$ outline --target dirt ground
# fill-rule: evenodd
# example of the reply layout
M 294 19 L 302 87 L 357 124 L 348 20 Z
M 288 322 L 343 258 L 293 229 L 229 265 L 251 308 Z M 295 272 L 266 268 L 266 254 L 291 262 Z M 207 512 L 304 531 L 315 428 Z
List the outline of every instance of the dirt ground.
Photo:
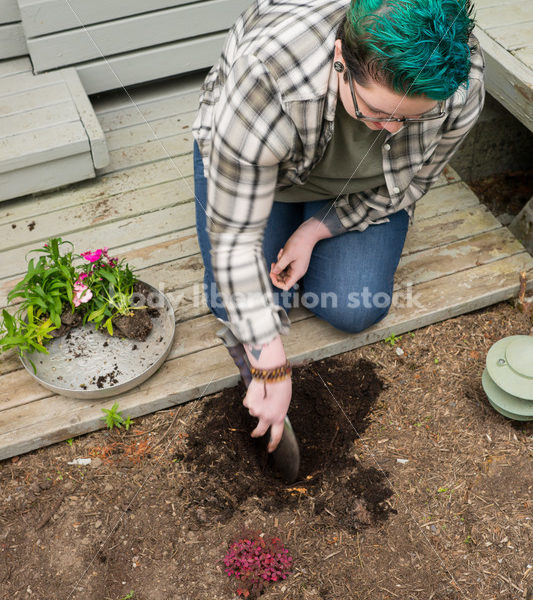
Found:
M 494 342 L 506 336 L 531 333 L 532 321 L 509 301 L 403 335 L 396 343 L 381 342 L 295 369 L 290 417 L 301 444 L 302 464 L 298 481 L 287 487 L 275 475 L 264 449 L 265 441 L 249 438 L 255 422 L 242 406 L 242 386 L 139 419 L 128 429 L 96 432 L 0 463 L 0 598 L 43 600 L 228 600 L 236 596 L 237 581 L 225 574 L 222 560 L 230 543 L 246 528 L 280 538 L 294 560 L 290 576 L 267 587 L 264 600 L 533 600 L 533 423 L 512 422 L 496 413 L 489 405 L 480 383 L 487 351 Z M 68 465 L 78 457 L 92 458 L 89 466 Z

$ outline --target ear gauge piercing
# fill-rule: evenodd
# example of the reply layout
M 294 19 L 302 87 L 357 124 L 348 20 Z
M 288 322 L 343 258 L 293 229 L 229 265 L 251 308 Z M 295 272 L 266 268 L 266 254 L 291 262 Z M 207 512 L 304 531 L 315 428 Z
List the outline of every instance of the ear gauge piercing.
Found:
M 333 67 L 334 65 L 334 69 L 338 72 L 342 72 L 344 71 L 344 67 L 343 63 L 339 61 L 335 61 Z

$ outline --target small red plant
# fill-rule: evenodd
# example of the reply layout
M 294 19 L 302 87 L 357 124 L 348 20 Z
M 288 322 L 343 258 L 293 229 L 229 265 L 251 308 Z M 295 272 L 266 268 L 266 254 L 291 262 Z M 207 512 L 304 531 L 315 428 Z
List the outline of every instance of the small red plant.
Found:
M 238 579 L 240 584 L 236 592 L 238 596 L 254 598 L 258 597 L 270 583 L 286 578 L 290 573 L 292 559 L 278 537 L 266 538 L 262 536 L 256 531 L 244 532 L 241 538 L 231 543 L 223 561 L 226 567 L 225 571 L 229 577 L 234 576 Z

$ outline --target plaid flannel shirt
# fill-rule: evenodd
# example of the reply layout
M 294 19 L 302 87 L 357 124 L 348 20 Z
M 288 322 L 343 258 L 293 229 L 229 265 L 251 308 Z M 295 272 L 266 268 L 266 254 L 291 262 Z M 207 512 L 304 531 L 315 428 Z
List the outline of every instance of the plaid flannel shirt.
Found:
M 205 79 L 193 131 L 203 158 L 205 174 L 208 180 L 207 229 L 210 238 L 213 273 L 230 319 L 228 326 L 241 342 L 256 345 L 266 344 L 279 334 L 288 332 L 290 322 L 284 308 L 275 305 L 262 248 L 264 230 L 270 214 L 276 189 L 304 183 L 313 168 L 321 158 L 332 135 L 338 90 L 337 72 L 333 68 L 334 43 L 337 29 L 348 6 L 345 0 L 295 2 L 290 0 L 258 0 L 243 13 L 228 34 L 222 54 Z M 472 54 L 468 87 L 462 87 L 443 104 L 447 115 L 441 119 L 412 124 L 386 136 L 382 145 L 383 166 L 386 185 L 360 193 L 341 195 L 334 204 L 340 224 L 336 234 L 355 230 L 362 231 L 371 225 L 388 221 L 387 216 L 405 208 L 412 220 L 415 204 L 430 188 L 477 119 L 484 103 L 483 56 L 477 48 Z

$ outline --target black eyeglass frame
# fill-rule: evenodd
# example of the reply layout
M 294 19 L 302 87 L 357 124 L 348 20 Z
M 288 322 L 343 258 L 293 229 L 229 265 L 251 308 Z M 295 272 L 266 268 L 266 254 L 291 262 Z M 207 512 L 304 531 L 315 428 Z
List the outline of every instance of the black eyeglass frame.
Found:
M 443 102 L 438 102 L 439 109 L 439 113 L 434 115 L 430 115 L 426 117 L 413 118 L 409 117 L 386 117 L 382 118 L 378 117 L 369 117 L 360 112 L 358 106 L 354 90 L 353 80 L 350 71 L 347 70 L 348 81 L 353 102 L 356 116 L 358 119 L 373 122 L 388 122 L 411 123 L 416 123 L 430 121 L 440 119 L 448 114 L 443 109 Z

